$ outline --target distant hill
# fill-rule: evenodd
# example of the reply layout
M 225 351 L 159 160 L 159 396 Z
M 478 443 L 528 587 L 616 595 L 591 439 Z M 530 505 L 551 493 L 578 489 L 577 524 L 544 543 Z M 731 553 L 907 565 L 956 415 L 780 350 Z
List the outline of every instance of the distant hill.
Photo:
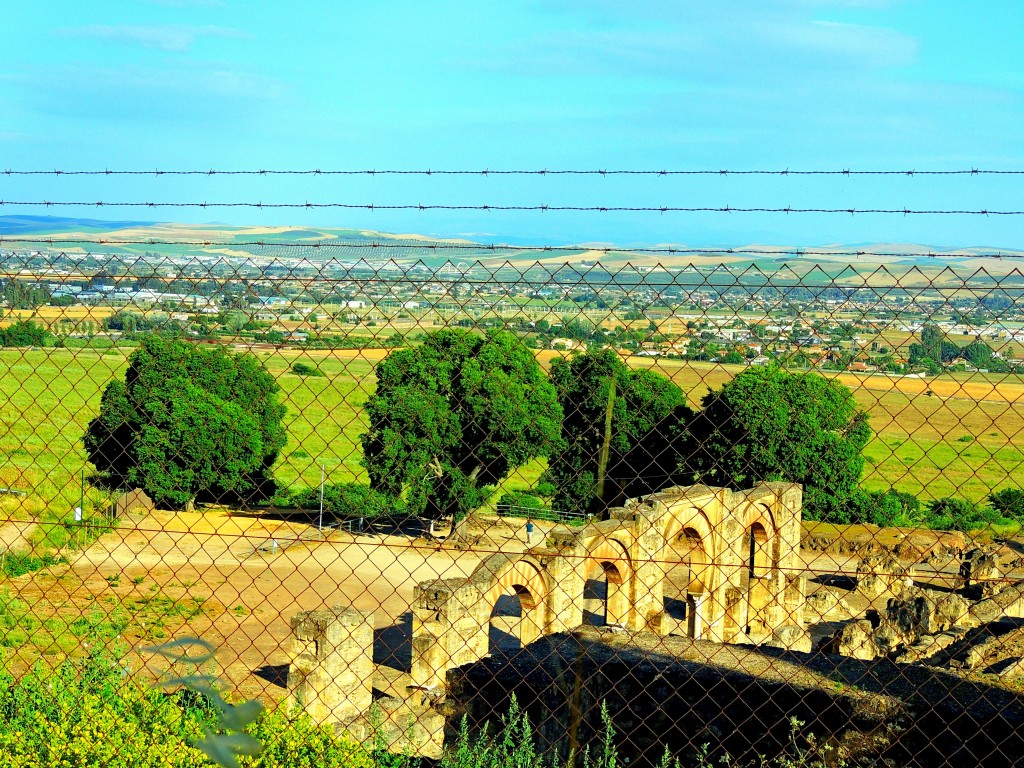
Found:
M 748 268 L 766 272 L 790 271 L 800 274 L 816 269 L 835 275 L 851 264 L 859 275 L 881 268 L 902 272 L 914 268 L 931 275 L 950 267 L 960 271 L 982 270 L 994 276 L 1024 269 L 1024 250 L 976 246 L 956 248 L 915 244 L 869 243 L 792 246 L 756 244 L 734 247 L 709 247 L 662 243 L 648 247 L 618 246 L 608 243 L 586 243 L 558 246 L 551 250 L 530 249 L 515 243 L 482 243 L 460 238 L 432 238 L 415 234 L 399 234 L 360 229 L 272 226 L 231 226 L 223 224 L 189 224 L 142 221 L 112 221 L 42 216 L 0 216 L 0 238 L 35 236 L 67 241 L 49 247 L 71 252 L 129 253 L 148 251 L 171 254 L 203 252 L 228 256 L 290 257 L 311 260 L 392 260 L 402 263 L 422 262 L 430 268 L 449 262 L 475 263 L 492 269 L 506 263 L 521 268 L 539 262 L 548 268 L 568 262 L 579 270 L 617 270 L 629 265 L 648 270 L 680 268 L 689 265 L 702 268 L 723 264 L 734 272 Z M 45 246 L 0 242 L 0 247 L 12 250 Z M 701 253 L 673 253 L 669 251 L 701 250 Z M 93 245 L 87 241 L 114 241 Z
M 16 216 L 0 216 L 0 236 L 30 234 L 46 234 L 54 232 L 91 230 L 98 232 L 114 231 L 123 228 L 152 226 L 155 222 L 143 222 L 113 221 L 42 216 L 18 215 Z

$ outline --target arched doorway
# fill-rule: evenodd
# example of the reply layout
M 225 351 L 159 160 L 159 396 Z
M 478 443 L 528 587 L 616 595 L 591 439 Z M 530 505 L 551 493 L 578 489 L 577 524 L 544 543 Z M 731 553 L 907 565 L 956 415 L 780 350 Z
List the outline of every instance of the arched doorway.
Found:
M 670 537 L 665 551 L 664 608 L 666 619 L 676 624 L 678 633 L 697 639 L 703 636 L 706 625 L 706 608 L 705 601 L 712 588 L 713 568 L 709 560 L 707 542 L 695 526 L 686 526 Z
M 520 648 L 523 644 L 523 620 L 530 610 L 536 607 L 536 601 L 528 589 L 519 585 L 503 590 L 495 599 L 490 615 L 488 631 L 488 654 L 496 649 L 508 651 Z
M 747 532 L 746 540 L 747 546 L 747 565 L 749 576 L 753 578 L 762 578 L 769 575 L 772 568 L 769 538 L 768 533 L 763 524 L 759 522 L 753 522 Z
M 632 566 L 625 546 L 612 539 L 605 539 L 595 546 L 590 552 L 585 564 L 586 568 L 583 601 L 583 623 L 598 626 L 612 625 L 624 627 L 628 625 L 631 605 L 629 591 L 632 574 Z
M 771 634 L 768 618 L 768 610 L 774 599 L 772 584 L 772 578 L 776 565 L 772 552 L 774 535 L 773 527 L 767 518 L 762 515 L 751 521 L 744 534 L 743 549 L 746 580 L 746 620 L 742 630 L 752 641 L 759 642 Z
M 624 578 L 617 564 L 608 561 L 600 562 L 594 561 L 587 574 L 584 590 L 583 617 L 585 623 L 593 626 L 622 625 L 624 617 L 623 612 L 615 596 L 621 592 Z
M 502 563 L 500 557 L 497 563 L 483 563 L 480 568 L 494 567 L 496 578 L 492 585 L 482 596 L 483 604 L 487 609 L 487 626 L 480 628 L 487 633 L 487 653 L 495 649 L 511 650 L 531 643 L 544 632 L 547 626 L 546 599 L 548 588 L 544 576 L 535 563 L 525 560 Z

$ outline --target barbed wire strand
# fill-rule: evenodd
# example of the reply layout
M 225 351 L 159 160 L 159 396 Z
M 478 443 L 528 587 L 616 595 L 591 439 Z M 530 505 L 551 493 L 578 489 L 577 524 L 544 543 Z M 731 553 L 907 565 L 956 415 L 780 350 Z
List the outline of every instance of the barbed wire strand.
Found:
M 627 206 L 523 205 L 455 204 L 387 204 L 330 202 L 322 203 L 269 203 L 245 201 L 223 202 L 55 201 L 24 201 L 0 200 L 0 206 L 63 207 L 186 208 L 208 209 L 213 208 L 290 209 L 396 210 L 418 210 L 422 211 L 443 210 L 477 211 L 568 212 L 718 213 L 846 214 L 933 215 L 1015 216 L 1024 215 L 1024 210 L 959 209 L 860 208 L 852 207 L 830 208 L 700 206 Z
M 396 176 L 547 176 L 570 175 L 595 176 L 882 176 L 941 176 L 1024 175 L 1024 170 L 1008 169 L 947 169 L 929 170 L 871 169 L 867 170 L 839 169 L 818 169 L 795 170 L 787 169 L 529 169 L 278 169 L 256 169 L 108 170 L 27 170 L 5 169 L 2 175 L 13 176 L 259 176 L 283 175 L 306 176 L 359 176 L 391 175 Z

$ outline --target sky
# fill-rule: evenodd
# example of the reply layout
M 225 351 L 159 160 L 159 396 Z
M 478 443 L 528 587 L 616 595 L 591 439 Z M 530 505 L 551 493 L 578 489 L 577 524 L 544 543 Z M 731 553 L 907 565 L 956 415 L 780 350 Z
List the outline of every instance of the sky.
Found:
M 1015 0 L 673 0 L 513 0 L 503 3 L 384 0 L 371 2 L 236 0 L 51 0 L 18 4 L 0 26 L 0 165 L 11 170 L 350 169 L 930 170 L 969 169 L 1024 170 L 1024 3 Z M 0 175 L 0 200 L 529 205 L 803 207 L 1024 210 L 1024 177 L 615 176 L 31 177 Z M 908 242 L 944 247 L 1024 248 L 1024 217 L 815 214 L 500 212 L 186 209 L 46 208 L 4 205 L 0 214 L 35 214 L 263 225 L 317 225 L 526 243 L 685 244 L 698 247 L 766 243 L 791 246 Z

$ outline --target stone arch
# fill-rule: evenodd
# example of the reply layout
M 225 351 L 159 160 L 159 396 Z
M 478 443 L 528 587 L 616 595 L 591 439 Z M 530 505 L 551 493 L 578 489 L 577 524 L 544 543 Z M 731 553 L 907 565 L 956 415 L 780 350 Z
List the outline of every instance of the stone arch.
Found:
M 678 556 L 678 562 L 686 562 L 694 572 L 694 565 L 699 566 L 691 581 L 694 587 L 700 587 L 692 591 L 710 591 L 717 587 L 719 580 L 718 576 L 720 565 L 720 536 L 704 511 L 692 507 L 686 510 L 689 514 L 683 515 L 674 514 L 667 520 L 664 530 L 664 548 L 661 557 L 667 564 L 673 562 L 673 557 Z
M 489 633 L 493 610 L 502 595 L 511 593 L 517 598 L 521 607 L 521 615 L 518 628 L 520 641 L 524 646 L 544 633 L 548 626 L 548 600 L 550 585 L 546 574 L 539 564 L 531 556 L 509 560 L 501 556 L 506 561 L 493 572 L 487 567 L 497 558 L 488 558 L 475 570 L 474 575 L 482 573 L 492 576 L 481 595 L 483 631 Z
M 777 532 L 777 528 L 775 520 L 775 516 L 772 510 L 772 505 L 776 500 L 773 498 L 770 503 L 763 498 L 746 504 L 742 518 L 745 529 L 749 529 L 754 523 L 760 523 L 770 537 L 774 537 Z
M 751 578 L 763 577 L 769 574 L 771 569 L 770 543 L 768 537 L 768 533 L 761 522 L 755 522 L 748 528 L 745 539 L 747 550 L 745 554 L 748 573 Z
M 716 599 L 712 594 L 720 582 L 720 534 L 712 525 L 706 512 L 696 507 L 690 506 L 677 511 L 673 509 L 667 517 L 663 528 L 664 542 L 661 554 L 665 576 L 664 587 L 664 609 L 667 619 L 676 621 L 687 636 L 698 638 L 703 636 L 708 625 L 713 619 L 712 614 Z
M 747 501 L 738 511 L 738 519 L 744 527 L 739 549 L 742 564 L 741 581 L 743 588 L 743 606 L 736 606 L 741 612 L 736 621 L 742 633 L 758 642 L 770 635 L 773 623 L 772 614 L 778 599 L 779 585 L 778 581 L 781 546 L 780 537 L 773 508 L 778 502 L 778 497 L 771 494 Z
M 593 588 L 591 576 L 596 572 L 604 579 L 605 591 L 603 595 L 584 592 L 584 599 L 602 599 L 604 604 L 604 623 L 610 625 L 627 626 L 629 620 L 635 586 L 634 571 L 632 561 L 626 546 L 622 542 L 610 537 L 603 537 L 589 547 L 584 563 L 583 576 L 586 590 Z
M 775 517 L 768 503 L 762 499 L 747 504 L 741 517 L 744 525 L 744 537 L 741 545 L 744 567 L 751 578 L 759 578 L 769 576 L 777 570 L 780 556 L 779 532 L 776 526 Z

